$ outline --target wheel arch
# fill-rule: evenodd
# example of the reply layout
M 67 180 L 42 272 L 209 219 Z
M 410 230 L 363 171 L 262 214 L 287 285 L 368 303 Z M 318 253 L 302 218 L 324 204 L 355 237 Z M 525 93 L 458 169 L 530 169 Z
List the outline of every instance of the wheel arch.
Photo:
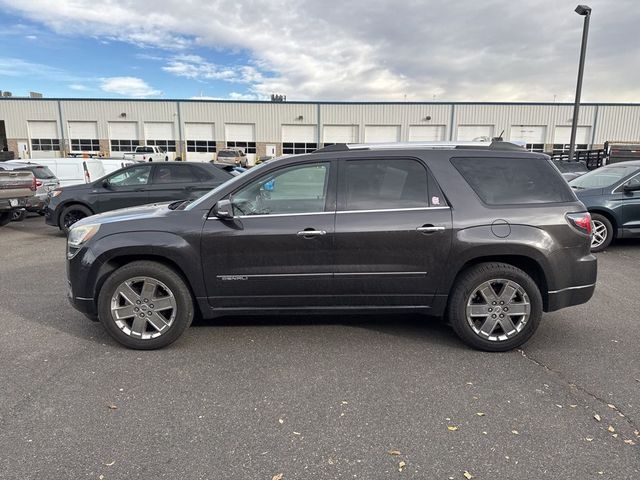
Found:
M 547 311 L 549 300 L 549 289 L 547 276 L 544 269 L 540 263 L 531 257 L 520 254 L 513 254 L 479 256 L 468 260 L 459 268 L 452 284 L 455 286 L 461 275 L 471 268 L 479 264 L 497 262 L 511 265 L 522 270 L 532 278 L 538 287 L 543 301 L 543 310 Z
M 187 287 L 191 295 L 194 307 L 194 311 L 201 316 L 202 314 L 193 286 L 184 270 L 180 266 L 178 262 L 173 259 L 164 256 L 151 253 L 139 254 L 141 253 L 131 254 L 124 253 L 111 258 L 101 265 L 99 270 L 94 288 L 94 302 L 96 302 L 98 297 L 97 292 L 99 292 L 109 276 L 119 268 L 135 261 L 151 261 L 160 264 L 169 268 L 179 275 Z
M 613 239 L 618 238 L 618 232 L 619 226 L 615 216 L 612 212 L 606 209 L 596 207 L 594 208 L 588 208 L 589 213 L 593 214 L 597 214 L 601 215 L 605 217 L 611 222 L 613 229 Z
M 57 214 L 56 223 L 58 227 L 62 228 L 60 224 L 63 211 L 68 207 L 76 205 L 81 206 L 88 209 L 92 214 L 96 213 L 94 209 L 91 206 L 84 202 L 76 200 L 69 200 L 64 202 L 57 207 Z

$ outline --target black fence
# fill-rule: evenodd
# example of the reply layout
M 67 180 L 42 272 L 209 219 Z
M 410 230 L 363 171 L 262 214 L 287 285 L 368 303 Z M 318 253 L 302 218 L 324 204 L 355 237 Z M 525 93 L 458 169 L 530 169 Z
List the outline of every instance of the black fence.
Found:
M 574 160 L 583 162 L 589 170 L 593 170 L 602 166 L 606 157 L 606 151 L 603 149 L 596 150 L 577 150 L 574 155 Z M 569 161 L 569 152 L 563 151 L 564 152 L 548 153 L 548 155 L 554 160 L 558 160 Z

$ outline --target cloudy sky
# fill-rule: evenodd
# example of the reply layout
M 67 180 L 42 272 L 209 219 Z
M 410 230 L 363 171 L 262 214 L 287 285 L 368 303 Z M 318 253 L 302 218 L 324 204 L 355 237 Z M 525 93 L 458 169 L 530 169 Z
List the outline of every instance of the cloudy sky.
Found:
M 99 97 L 264 99 L 271 93 L 284 93 L 289 100 L 430 101 L 573 101 L 583 18 L 573 12 L 577 0 L 194 0 L 0 0 L 0 88 L 21 96 L 36 90 L 50 97 Z M 593 10 L 583 93 L 583 101 L 640 102 L 640 0 L 588 0 Z

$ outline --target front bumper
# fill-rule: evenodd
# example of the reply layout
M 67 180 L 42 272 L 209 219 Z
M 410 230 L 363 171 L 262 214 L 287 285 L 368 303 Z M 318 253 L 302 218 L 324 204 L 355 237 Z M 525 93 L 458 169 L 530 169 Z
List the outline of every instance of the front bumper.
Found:
M 67 294 L 67 298 L 70 304 L 78 311 L 84 314 L 88 318 L 93 321 L 98 321 L 98 316 L 97 311 L 94 300 L 91 298 L 76 297 L 73 294 L 70 282 Z

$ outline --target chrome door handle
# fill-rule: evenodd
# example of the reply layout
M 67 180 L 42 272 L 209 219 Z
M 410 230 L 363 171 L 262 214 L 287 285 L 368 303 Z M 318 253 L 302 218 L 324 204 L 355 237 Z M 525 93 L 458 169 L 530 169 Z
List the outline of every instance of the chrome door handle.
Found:
M 319 236 L 326 235 L 327 232 L 323 230 L 304 230 L 297 232 L 297 236 L 308 237 Z
M 445 226 L 424 226 L 422 227 L 418 227 L 416 230 L 419 232 L 427 233 L 431 233 L 443 231 L 445 230 Z

